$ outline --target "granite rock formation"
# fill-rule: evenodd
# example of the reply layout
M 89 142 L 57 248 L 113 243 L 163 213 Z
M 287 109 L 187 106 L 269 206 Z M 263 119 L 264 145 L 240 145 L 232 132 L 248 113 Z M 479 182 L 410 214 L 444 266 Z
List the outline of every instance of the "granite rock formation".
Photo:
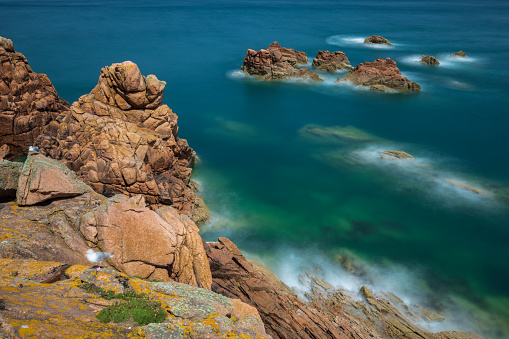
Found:
M 391 46 L 393 46 L 393 44 L 391 43 L 385 38 L 381 36 L 376 35 L 372 35 L 372 36 L 365 38 L 364 43 L 367 44 L 383 44 Z
M 39 154 L 30 154 L 21 171 L 18 187 L 18 200 L 28 192 L 28 198 L 20 200 L 31 202 L 25 207 L 21 204 L 13 202 L 4 203 L 0 205 L 3 218 L 0 224 L 0 257 L 6 257 L 42 260 L 55 260 L 68 264 L 81 264 L 86 262 L 83 256 L 88 248 L 95 247 L 102 251 L 114 253 L 114 257 L 109 259 L 106 264 L 130 275 L 135 275 L 145 278 L 175 281 L 203 288 L 210 289 L 211 283 L 211 275 L 207 258 L 197 226 L 187 216 L 179 214 L 173 207 L 165 206 L 154 211 L 147 207 L 142 195 L 130 197 L 120 194 L 107 199 L 65 172 L 70 172 L 63 164 Z M 46 164 L 54 162 L 64 168 L 53 169 Z M 62 185 L 57 185 L 52 181 L 51 172 Z M 41 166 L 43 170 L 29 170 Z M 37 204 L 43 200 L 46 204 Z M 43 165 L 33 165 L 37 162 Z M 39 199 L 41 195 L 46 199 Z
M 212 290 L 231 298 L 236 298 L 257 308 L 265 325 L 265 330 L 274 338 L 403 338 L 480 339 L 477 334 L 469 332 L 447 332 L 433 333 L 416 325 L 427 317 L 433 321 L 441 319 L 439 315 L 431 316 L 433 312 L 426 310 L 424 317 L 407 306 L 398 298 L 390 293 L 374 294 L 366 287 L 361 288 L 362 300 L 350 292 L 336 289 L 326 282 L 309 275 L 304 276 L 300 279 L 308 286 L 309 291 L 305 296 L 311 301 L 306 303 L 267 269 L 247 261 L 239 250 L 229 239 L 219 237 L 218 242 L 207 243 L 205 247 L 208 255 L 213 279 Z
M 54 338 L 57 332 L 60 337 L 73 338 L 194 338 L 250 338 L 271 339 L 265 332 L 258 312 L 252 307 L 235 299 L 230 299 L 210 291 L 174 282 L 150 282 L 123 274 L 111 269 L 104 269 L 98 272 L 85 265 L 65 265 L 58 262 L 12 259 L 0 259 L 0 299 L 5 307 L 0 312 L 0 331 L 7 329 L 9 334 L 6 338 L 32 337 L 37 338 Z M 158 302 L 167 315 L 163 322 L 140 326 L 133 322 L 103 323 L 96 318 L 97 313 L 106 307 L 114 304 L 115 300 L 106 299 L 98 290 L 117 293 L 130 292 L 139 295 L 144 293 L 149 300 Z
M 373 90 L 388 91 L 415 92 L 421 90 L 420 85 L 410 80 L 402 75 L 396 64 L 396 62 L 389 58 L 385 59 L 386 60 L 379 58 L 373 62 L 368 62 L 362 63 L 352 69 L 344 76 L 342 80 L 347 80 L 356 85 L 368 87 Z
M 315 81 L 324 81 L 316 73 L 309 70 L 305 67 L 299 69 L 295 68 L 298 64 L 307 63 L 307 57 L 305 53 L 282 47 L 276 41 L 266 49 L 262 49 L 258 51 L 248 49 L 247 53 L 244 59 L 242 70 L 245 74 L 267 80 L 289 79 L 292 78 Z
M 467 57 L 466 53 L 463 51 L 459 51 L 450 55 L 452 56 L 450 57 L 465 57 L 463 58 Z
M 440 63 L 438 59 L 437 59 L 433 56 L 428 56 L 422 55 L 420 58 L 420 62 L 424 64 L 431 65 L 439 65 Z
M 27 154 L 29 146 L 33 145 L 35 140 L 47 125 L 62 112 L 70 110 L 68 103 L 59 98 L 50 80 L 46 75 L 33 72 L 24 55 L 15 51 L 11 40 L 0 37 L 0 143 L 3 149 L 2 154 L 6 151 L 4 145 L 8 145 L 10 155 Z
M 158 80 L 154 75 L 142 76 L 140 70 L 134 63 L 127 61 L 102 68 L 98 84 L 91 92 L 72 104 L 70 111 L 63 113 L 50 123 L 36 141 L 41 153 L 60 160 L 69 168 L 75 171 L 80 179 L 90 186 L 98 193 L 110 196 L 120 193 L 132 196 L 139 194 L 144 195 L 147 202 L 155 207 L 163 205 L 171 205 L 188 216 L 192 216 L 194 208 L 194 194 L 188 186 L 195 154 L 184 139 L 178 138 L 177 115 L 167 106 L 162 104 L 165 82 Z
M 312 66 L 318 69 L 330 72 L 334 72 L 338 69 L 348 69 L 352 68 L 347 57 L 346 57 L 345 53 L 338 51 L 332 53 L 328 51 L 318 51 L 317 56 L 313 59 Z
M 23 165 L 22 163 L 12 162 L 5 160 L 0 160 L 0 199 L 11 198 L 15 198 L 18 186 L 19 178 Z

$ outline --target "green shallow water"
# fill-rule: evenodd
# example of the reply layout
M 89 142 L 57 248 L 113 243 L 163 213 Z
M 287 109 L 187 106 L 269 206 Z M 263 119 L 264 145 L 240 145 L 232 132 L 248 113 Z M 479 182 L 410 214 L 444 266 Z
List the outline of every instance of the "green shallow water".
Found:
M 507 111 L 509 80 L 509 7 L 504 1 L 448 1 L 436 2 L 398 1 L 269 1 L 188 1 L 184 2 L 148 1 L 0 1 L 0 35 L 13 39 L 16 50 L 24 53 L 35 72 L 47 73 L 61 96 L 72 103 L 95 86 L 102 66 L 126 60 L 137 62 L 143 74 L 155 74 L 167 83 L 164 100 L 179 116 L 180 136 L 187 139 L 201 159 L 192 176 L 202 183 L 202 193 L 215 221 L 202 227 L 201 235 L 210 242 L 220 236 L 230 237 L 248 257 L 262 260 L 290 285 L 297 285 L 299 272 L 319 266 L 329 282 L 355 290 L 361 283 L 390 290 L 410 302 L 421 302 L 446 315 L 447 321 L 432 328 L 482 331 L 487 338 L 509 337 L 508 239 L 509 227 L 509 118 Z M 276 39 L 281 45 L 307 52 L 311 59 L 318 50 L 343 50 L 353 65 L 379 57 L 395 59 L 404 75 L 421 84 L 422 92 L 416 95 L 383 95 L 333 83 L 344 74 L 324 75 L 325 83 L 265 83 L 236 76 L 247 48 L 263 49 Z M 367 141 L 307 138 L 298 131 L 307 126 L 350 126 L 373 137 Z M 397 149 L 413 154 L 418 165 L 384 165 L 377 161 L 377 149 Z M 342 270 L 335 256 L 347 254 L 364 262 L 365 280 L 359 281 Z M 371 34 L 382 34 L 395 44 L 393 48 L 368 48 L 358 42 Z M 487 191 L 484 197 L 443 182 L 450 178 Z M 439 67 L 426 67 L 415 62 L 421 54 L 434 55 L 442 62 Z M 447 57 L 460 49 L 470 56 L 463 62 Z

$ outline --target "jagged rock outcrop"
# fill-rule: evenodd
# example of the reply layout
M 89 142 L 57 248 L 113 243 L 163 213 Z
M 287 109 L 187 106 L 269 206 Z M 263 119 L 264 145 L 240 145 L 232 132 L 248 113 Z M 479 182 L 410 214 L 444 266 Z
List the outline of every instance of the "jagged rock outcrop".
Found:
M 248 48 L 242 67 L 242 71 L 248 75 L 258 77 L 267 80 L 273 80 L 293 78 L 315 81 L 324 81 L 316 73 L 309 70 L 305 67 L 298 69 L 294 67 L 301 63 L 307 63 L 307 55 L 303 52 L 297 52 L 291 49 L 281 47 L 276 41 L 267 48 L 256 51 Z
M 439 65 L 440 63 L 438 59 L 437 59 L 433 56 L 428 56 L 422 55 L 420 58 L 420 62 L 424 64 L 431 65 Z
M 480 339 L 478 335 L 468 332 L 448 332 L 432 333 L 414 324 L 423 321 L 434 312 L 423 310 L 424 316 L 413 310 L 392 294 L 373 294 L 366 286 L 359 290 L 364 300 L 359 300 L 358 296 L 344 290 L 338 290 L 326 282 L 309 275 L 301 277 L 301 281 L 306 284 L 309 291 L 306 295 L 310 302 L 304 302 L 294 292 L 267 269 L 247 261 L 239 250 L 229 239 L 219 237 L 218 242 L 207 243 L 205 247 L 209 260 L 213 277 L 212 290 L 231 298 L 238 298 L 242 301 L 256 307 L 265 325 L 265 330 L 274 338 L 394 338 L 433 338 Z M 432 320 L 440 319 L 437 314 Z
M 385 38 L 381 36 L 376 35 L 372 35 L 372 36 L 365 38 L 364 43 L 367 44 L 383 44 L 391 46 L 393 46 L 393 44 L 391 43 Z
M 230 299 L 210 291 L 174 282 L 150 282 L 129 276 L 108 268 L 98 272 L 88 266 L 80 265 L 69 266 L 57 262 L 11 259 L 0 259 L 0 299 L 5 307 L 0 312 L 1 325 L 9 328 L 11 337 L 53 338 L 57 332 L 60 337 L 107 338 L 212 338 L 256 338 L 271 339 L 265 332 L 258 313 L 254 308 L 235 299 Z M 167 316 L 162 322 L 141 326 L 132 321 L 103 323 L 95 315 L 108 306 L 115 304 L 116 299 L 108 300 L 96 290 L 115 293 L 130 292 L 138 295 L 145 294 L 148 299 L 159 303 Z M 54 276 L 53 280 L 47 280 L 47 276 Z
M 186 215 L 181 215 L 173 207 L 165 206 L 154 211 L 147 207 L 143 195 L 128 197 L 124 195 L 118 195 L 108 198 L 98 194 L 74 177 L 71 171 L 58 161 L 39 154 L 30 153 L 21 171 L 18 187 L 18 203 L 10 202 L 0 205 L 3 218 L 0 227 L 0 257 L 27 258 L 39 260 L 56 260 L 68 264 L 86 263 L 83 256 L 88 247 L 96 247 L 103 251 L 113 253 L 114 257 L 107 260 L 108 265 L 128 274 L 167 281 L 171 280 L 209 289 L 211 285 L 211 274 L 207 258 L 197 226 Z M 42 201 L 46 203 L 34 205 Z
M 352 68 L 347 57 L 346 57 L 345 53 L 338 51 L 332 53 L 328 51 L 318 51 L 317 56 L 313 59 L 312 66 L 318 69 L 330 72 L 334 72 L 338 69 L 348 69 Z
M 463 51 L 459 51 L 457 52 L 456 52 L 450 55 L 452 57 L 467 57 L 466 53 Z
M 145 196 L 146 202 L 156 207 L 163 205 L 171 205 L 190 217 L 193 213 L 195 195 L 188 186 L 195 154 L 192 148 L 188 146 L 187 141 L 178 137 L 177 115 L 167 106 L 162 104 L 165 81 L 160 81 L 153 75 L 143 76 L 136 64 L 127 61 L 103 68 L 97 85 L 91 92 L 72 104 L 70 111 L 62 114 L 49 125 L 36 141 L 41 153 L 62 161 L 66 166 L 75 171 L 80 179 L 93 188 L 96 192 L 110 196 L 119 193 L 131 196 L 141 194 Z
M 389 58 L 385 59 L 386 60 L 379 58 L 373 62 L 368 62 L 362 63 L 349 71 L 343 78 L 337 80 L 347 80 L 356 85 L 370 87 L 372 90 L 387 91 L 416 92 L 421 90 L 420 85 L 410 80 L 402 75 L 396 64 L 396 62 Z
M 15 51 L 11 40 L 0 36 L 0 145 L 7 145 L 10 149 L 9 153 L 13 156 L 21 153 L 26 154 L 29 146 L 33 145 L 35 140 L 47 125 L 62 112 L 69 110 L 69 104 L 63 100 L 59 98 L 50 80 L 46 75 L 33 72 L 24 55 Z

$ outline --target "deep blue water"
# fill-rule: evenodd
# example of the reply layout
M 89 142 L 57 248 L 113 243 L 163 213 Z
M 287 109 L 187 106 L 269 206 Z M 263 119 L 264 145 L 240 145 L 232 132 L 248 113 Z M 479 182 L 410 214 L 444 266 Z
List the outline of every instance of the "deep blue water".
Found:
M 509 337 L 509 245 L 509 113 L 507 107 L 509 84 L 509 3 L 502 1 L 230 1 L 0 1 L 0 36 L 12 39 L 16 50 L 25 55 L 34 71 L 48 74 L 61 97 L 72 103 L 95 86 L 102 66 L 129 59 L 138 64 L 143 74 L 153 74 L 166 81 L 165 102 L 179 115 L 180 137 L 186 138 L 201 158 L 193 176 L 203 184 L 203 195 L 215 218 L 211 224 L 202 227 L 202 236 L 207 240 L 228 235 L 249 257 L 263 261 L 290 285 L 297 285 L 296 275 L 304 269 L 320 265 L 328 280 L 338 286 L 356 288 L 362 283 L 391 290 L 408 301 L 422 303 L 445 315 L 448 321 L 431 329 L 475 330 L 487 337 Z M 422 93 L 415 95 L 373 93 L 333 82 L 344 74 L 326 75 L 324 84 L 294 83 L 266 83 L 237 76 L 247 48 L 264 49 L 274 40 L 287 47 L 307 52 L 311 60 L 318 50 L 344 51 L 352 65 L 382 57 L 395 59 L 404 75 L 421 84 Z M 308 138 L 297 131 L 309 124 L 324 126 L 351 126 L 372 136 L 371 141 L 358 142 Z M 335 256 L 346 252 L 365 263 L 369 279 L 358 282 L 342 270 Z M 379 149 L 398 149 L 414 155 L 416 162 L 401 166 L 379 162 L 376 154 Z M 359 42 L 373 34 L 382 35 L 395 44 L 392 48 L 368 48 Z M 447 184 L 449 178 L 483 189 L 487 194 L 479 195 Z M 436 56 L 442 63 L 437 67 L 427 67 L 414 61 L 423 54 Z M 462 62 L 448 55 L 462 49 L 470 56 Z

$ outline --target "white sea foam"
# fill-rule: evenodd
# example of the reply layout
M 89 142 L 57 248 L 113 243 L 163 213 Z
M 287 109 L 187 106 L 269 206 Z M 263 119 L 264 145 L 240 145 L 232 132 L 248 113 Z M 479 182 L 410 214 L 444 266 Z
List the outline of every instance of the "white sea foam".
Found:
M 341 46 L 346 47 L 359 47 L 364 48 L 385 49 L 389 49 L 399 45 L 393 43 L 393 46 L 388 45 L 384 44 L 364 44 L 365 37 L 356 37 L 340 35 L 334 35 L 326 39 L 326 43 L 333 45 Z
M 233 80 L 242 79 L 246 78 L 246 74 L 242 71 L 239 69 L 234 69 L 236 70 L 231 70 L 226 73 L 226 77 Z

